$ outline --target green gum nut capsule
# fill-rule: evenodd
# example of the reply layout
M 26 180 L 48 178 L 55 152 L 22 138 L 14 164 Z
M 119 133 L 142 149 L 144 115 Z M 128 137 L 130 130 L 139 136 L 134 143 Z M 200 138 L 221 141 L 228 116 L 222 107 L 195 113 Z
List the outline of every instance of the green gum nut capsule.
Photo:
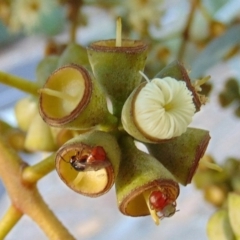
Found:
M 174 61 L 161 70 L 155 77 L 156 78 L 162 78 L 168 76 L 169 76 L 176 79 L 176 80 L 183 81 L 185 82 L 188 89 L 192 92 L 193 100 L 193 101 L 195 105 L 196 111 L 199 111 L 202 104 L 200 98 L 191 82 L 191 79 L 190 79 L 187 71 L 181 62 L 177 61 Z
M 135 40 L 131 40 L 123 39 L 121 42 L 121 46 L 116 46 L 116 39 L 111 40 L 104 40 L 95 42 L 90 45 L 87 49 L 90 64 L 93 71 L 95 77 L 101 84 L 105 92 L 109 97 L 112 102 L 114 114 L 119 116 L 121 112 L 122 107 L 125 101 L 134 88 L 140 84 L 142 76 L 138 73 L 143 70 L 145 66 L 145 62 L 147 57 L 147 45 L 141 41 Z
M 199 161 L 204 154 L 208 145 L 210 139 L 209 132 L 205 130 L 193 128 L 188 128 L 186 132 L 180 136 L 168 142 L 157 144 L 145 144 L 150 154 L 151 154 L 161 162 L 173 175 L 177 180 L 177 181 L 183 185 L 186 185 L 190 183 L 195 172 L 198 166 Z
M 220 209 L 211 216 L 207 224 L 207 235 L 209 240 L 234 240 L 235 238 L 229 221 L 227 209 Z
M 41 116 L 45 122 L 54 127 L 65 127 L 71 129 L 87 129 L 95 127 L 100 124 L 115 124 L 117 120 L 108 111 L 105 97 L 98 83 L 86 69 L 80 66 L 74 64 L 70 64 L 60 68 L 51 74 L 43 88 L 40 90 L 39 107 L 39 111 Z
M 86 48 L 85 48 L 78 44 L 74 43 L 70 43 L 63 52 L 60 57 L 58 63 L 58 68 L 68 64 L 76 64 L 80 65 L 84 67 L 89 67 L 88 55 L 87 54 Z
M 113 185 L 116 177 L 118 173 L 121 155 L 121 152 L 119 146 L 115 137 L 109 133 L 101 131 L 95 131 L 83 134 L 82 134 L 66 142 L 57 152 L 55 161 L 56 165 L 56 169 L 60 177 L 66 185 L 76 192 L 91 197 L 97 197 L 108 192 Z
M 119 172 L 115 183 L 117 198 L 119 209 L 124 215 L 133 216 L 145 216 L 150 214 L 157 225 L 159 224 L 159 219 L 155 210 L 150 207 L 150 196 L 153 191 L 159 192 L 162 194 L 166 194 L 166 198 L 175 202 L 179 194 L 179 186 L 172 175 L 160 162 L 150 155 L 137 149 L 132 138 L 125 136 L 120 141 L 120 145 L 122 152 L 121 162 Z

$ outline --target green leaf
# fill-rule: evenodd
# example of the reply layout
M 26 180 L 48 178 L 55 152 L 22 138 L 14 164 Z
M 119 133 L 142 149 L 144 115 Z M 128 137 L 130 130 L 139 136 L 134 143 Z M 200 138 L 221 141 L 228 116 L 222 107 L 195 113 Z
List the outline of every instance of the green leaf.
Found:
M 200 77 L 205 74 L 205 73 L 208 69 L 216 64 L 222 60 L 222 59 L 228 52 L 231 48 L 240 42 L 240 24 L 237 24 L 230 28 L 221 36 L 212 41 L 199 55 L 197 59 L 193 62 L 191 69 L 191 78 L 196 78 Z
M 207 233 L 209 240 L 235 240 L 234 235 L 228 218 L 228 214 L 226 209 L 221 209 L 213 214 L 209 220 L 207 226 Z

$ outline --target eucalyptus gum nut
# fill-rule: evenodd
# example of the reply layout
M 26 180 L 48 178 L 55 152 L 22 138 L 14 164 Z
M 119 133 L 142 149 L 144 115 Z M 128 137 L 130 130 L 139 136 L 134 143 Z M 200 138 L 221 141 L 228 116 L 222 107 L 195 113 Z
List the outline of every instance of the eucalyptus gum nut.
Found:
M 228 215 L 231 226 L 236 237 L 240 238 L 240 194 L 238 193 L 233 192 L 228 194 Z
M 19 128 L 24 131 L 27 131 L 32 121 L 33 117 L 37 114 L 38 114 L 38 109 L 36 100 L 33 97 L 29 96 L 19 100 L 16 104 L 14 108 L 15 115 L 17 122 Z
M 36 75 L 37 83 L 41 86 L 43 86 L 48 78 L 51 74 L 51 73 L 57 69 L 58 62 L 60 57 L 51 55 L 52 56 L 47 56 L 39 62 L 39 63 L 36 69 Z
M 193 128 L 188 128 L 187 131 L 180 136 L 175 138 L 168 142 L 157 144 L 145 144 L 150 154 L 151 154 L 156 158 L 171 172 L 178 182 L 184 185 L 191 183 L 192 178 L 198 166 L 198 163 L 204 154 L 208 145 L 210 139 L 209 132 L 205 130 Z
M 211 216 L 207 224 L 207 231 L 208 239 L 211 240 L 234 240 L 235 238 L 229 221 L 227 209 L 220 209 Z
M 59 58 L 58 65 L 57 63 L 58 68 L 65 65 L 70 64 L 77 64 L 85 67 L 89 66 L 89 64 L 87 52 L 86 48 L 85 48 L 78 44 L 74 43 L 70 43 L 63 52 Z
M 116 177 L 118 173 L 121 155 L 120 149 L 116 139 L 112 134 L 106 132 L 100 131 L 94 131 L 85 133 L 73 138 L 64 144 L 57 152 L 55 161 L 56 165 L 56 169 L 60 177 L 63 181 L 69 187 L 73 190 L 81 194 L 91 197 L 97 197 L 104 194 L 110 190 L 114 183 Z M 74 169 L 69 162 L 70 158 L 76 154 L 76 151 L 81 151 L 82 146 L 88 146 L 92 147 L 101 146 L 106 153 L 107 158 L 111 164 L 102 169 L 95 171 L 87 171 L 83 184 L 81 181 L 79 184 L 73 184 L 79 172 Z M 91 182 L 89 187 L 88 180 Z M 102 181 L 99 183 L 99 179 Z M 63 157 L 65 160 L 64 162 Z
M 115 101 L 119 106 L 123 105 L 125 101 L 135 87 L 139 85 L 141 81 L 142 77 L 138 72 L 143 70 L 145 66 L 145 62 L 147 57 L 147 45 L 141 41 L 122 39 L 122 47 L 116 47 L 116 42 L 115 38 L 110 40 L 104 40 L 95 42 L 88 46 L 87 49 L 90 64 L 92 68 L 93 73 L 96 78 L 101 84 L 105 92 L 109 97 L 112 101 L 114 105 Z
M 121 115 L 121 118 L 124 129 L 132 136 L 139 141 L 146 143 L 156 143 L 169 141 L 168 139 L 166 140 L 156 138 L 151 136 L 146 132 L 144 132 L 144 129 L 141 129 L 136 121 L 135 110 L 134 105 L 136 98 L 138 94 L 141 90 L 147 83 L 148 82 L 144 82 L 134 89 L 124 104 Z
M 122 156 L 118 175 L 115 183 L 118 205 L 121 212 L 126 215 L 133 216 L 142 216 L 149 215 L 149 209 L 144 198 L 143 193 L 149 190 L 158 188 L 162 190 L 168 190 L 171 194 L 171 199 L 176 199 L 179 194 L 179 186 L 175 179 L 172 175 L 160 162 L 150 155 L 137 149 L 131 137 L 125 137 L 120 140 L 120 147 L 122 151 Z
M 174 61 L 161 70 L 154 78 L 163 78 L 168 76 L 169 77 L 175 78 L 176 80 L 183 81 L 185 82 L 188 89 L 192 92 L 194 105 L 195 105 L 196 111 L 199 111 L 202 104 L 201 103 L 197 93 L 196 92 L 196 91 L 192 85 L 191 80 L 188 75 L 187 71 L 181 62 L 177 61 Z
M 95 127 L 96 125 L 110 121 L 118 121 L 108 112 L 106 99 L 99 85 L 88 71 L 84 68 L 75 64 L 71 64 L 62 67 L 54 72 L 48 79 L 43 89 L 49 89 L 58 91 L 59 93 L 67 95 L 72 99 L 68 100 L 64 97 L 63 99 L 44 93 L 45 92 L 40 93 L 39 106 L 39 112 L 45 122 L 54 127 L 63 127 L 71 129 L 87 129 Z
M 32 120 L 32 121 L 27 132 L 26 138 L 24 144 L 25 149 L 29 151 L 52 151 L 56 150 L 56 146 L 51 132 L 50 128 L 42 119 L 38 113 L 37 113 Z

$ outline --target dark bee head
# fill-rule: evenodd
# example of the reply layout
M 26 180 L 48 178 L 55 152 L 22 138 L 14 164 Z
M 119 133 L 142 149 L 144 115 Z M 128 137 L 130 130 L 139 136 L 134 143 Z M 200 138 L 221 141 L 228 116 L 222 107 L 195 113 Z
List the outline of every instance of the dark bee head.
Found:
M 83 158 L 79 159 L 78 157 L 78 153 L 77 155 L 71 157 L 69 162 L 73 168 L 77 171 L 84 171 L 86 169 L 87 159 L 88 158 Z

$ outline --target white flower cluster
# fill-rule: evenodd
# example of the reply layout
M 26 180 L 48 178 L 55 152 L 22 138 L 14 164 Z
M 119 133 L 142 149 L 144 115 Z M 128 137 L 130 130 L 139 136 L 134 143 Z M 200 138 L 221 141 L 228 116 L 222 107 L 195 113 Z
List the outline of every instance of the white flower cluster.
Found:
M 50 0 L 52 1 L 44 0 L 13 0 L 11 3 L 11 12 L 10 25 L 10 29 L 14 31 L 18 31 L 22 29 L 27 33 L 37 32 L 41 31 L 48 34 L 53 34 L 58 32 L 62 30 L 62 27 L 64 23 L 64 13 L 63 9 L 59 4 L 58 0 Z
M 186 131 L 187 127 L 191 122 L 193 116 L 195 112 L 195 108 L 192 97 L 192 93 L 188 89 L 185 82 L 176 80 L 170 77 L 166 77 L 162 79 L 156 78 L 146 84 L 141 90 L 137 96 L 134 106 L 134 112 L 135 120 L 140 128 L 145 132 L 153 137 L 160 139 L 168 139 L 179 136 Z

